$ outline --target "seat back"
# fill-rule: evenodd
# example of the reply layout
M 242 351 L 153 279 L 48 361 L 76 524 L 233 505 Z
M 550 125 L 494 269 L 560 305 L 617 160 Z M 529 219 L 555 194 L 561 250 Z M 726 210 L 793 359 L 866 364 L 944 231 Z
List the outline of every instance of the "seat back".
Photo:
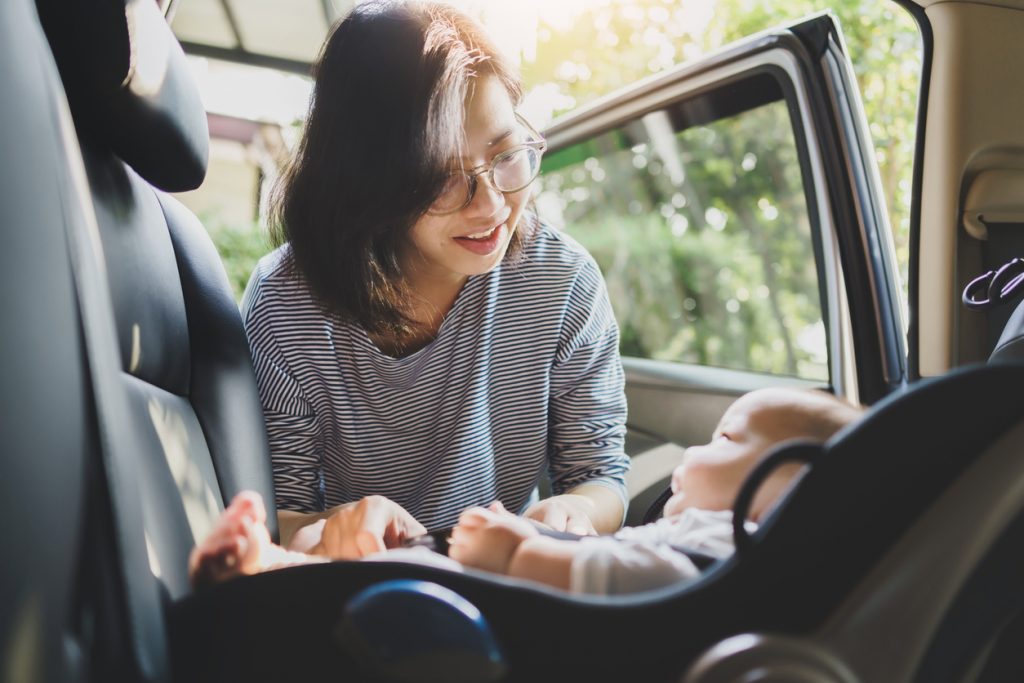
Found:
M 0 567 L 0 665 L 5 679 L 31 681 L 81 680 L 68 660 L 77 643 L 68 616 L 73 612 L 82 536 L 76 522 L 84 517 L 87 464 L 98 456 L 94 430 L 75 289 L 69 267 L 65 223 L 77 217 L 69 200 L 74 186 L 67 160 L 71 152 L 60 132 L 66 114 L 61 87 L 32 0 L 6 0 L 0 6 L 0 147 L 3 151 L 0 195 L 4 248 L 0 250 L 0 385 L 0 432 L 3 472 L 0 478 L 0 513 L 3 519 L 4 545 Z
M 1000 336 L 989 358 L 989 362 L 1003 363 L 1024 361 L 1024 302 L 1018 304 L 1006 323 Z
M 40 2 L 41 14 L 65 87 L 78 136 L 97 219 L 120 356 L 120 385 L 127 397 L 129 414 L 123 418 L 124 437 L 136 445 L 147 547 L 166 591 L 173 599 L 187 592 L 187 551 L 205 535 L 228 499 L 243 488 L 253 489 L 273 501 L 268 449 L 249 351 L 241 320 L 218 254 L 198 219 L 165 192 L 196 188 L 204 178 L 209 145 L 205 113 L 182 52 L 156 3 L 149 0 L 99 0 L 85 3 Z
M 165 680 L 170 676 L 164 613 L 169 604 L 188 593 L 187 556 L 237 490 L 252 489 L 273 501 L 269 455 L 251 360 L 241 319 L 216 250 L 197 218 L 165 192 L 192 189 L 203 181 L 208 145 L 205 115 L 183 55 L 158 6 L 151 0 L 90 0 L 83 2 L 8 0 L 1 9 L 4 171 L 0 184 L 10 241 L 3 253 L 3 374 L 5 451 L 18 459 L 6 472 L 0 497 L 9 521 L 2 586 L 5 608 L 0 624 L 6 669 L 20 680 Z

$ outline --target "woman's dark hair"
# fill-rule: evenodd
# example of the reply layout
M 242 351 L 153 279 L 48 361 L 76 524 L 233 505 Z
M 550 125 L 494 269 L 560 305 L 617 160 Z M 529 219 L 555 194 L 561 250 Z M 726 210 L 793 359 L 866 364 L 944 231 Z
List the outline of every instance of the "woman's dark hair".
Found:
M 475 78 L 487 75 L 498 77 L 515 105 L 522 99 L 518 77 L 477 23 L 451 7 L 428 2 L 372 2 L 359 4 L 334 29 L 323 48 L 315 68 L 316 80 L 305 130 L 295 156 L 275 186 L 270 209 L 271 234 L 276 244 L 290 242 L 293 269 L 303 276 L 320 302 L 343 319 L 361 324 L 368 332 L 399 340 L 414 332 L 415 324 L 406 314 L 408 295 L 399 257 L 410 227 L 424 214 L 444 185 L 452 159 L 462 147 L 465 101 Z M 516 230 L 508 251 L 513 258 L 521 248 L 524 229 Z

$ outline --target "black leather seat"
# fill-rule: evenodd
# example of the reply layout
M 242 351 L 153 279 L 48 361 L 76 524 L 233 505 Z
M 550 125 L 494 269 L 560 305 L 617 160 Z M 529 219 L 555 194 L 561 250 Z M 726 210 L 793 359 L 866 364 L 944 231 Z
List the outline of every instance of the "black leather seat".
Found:
M 1020 303 L 1015 309 L 1009 318 L 989 358 L 989 362 L 999 363 L 1024 361 L 1024 303 Z
M 5 542 L 26 552 L 4 569 L 3 593 L 14 587 L 17 597 L 3 602 L 21 611 L 3 619 L 4 636 L 34 639 L 33 624 L 42 623 L 37 665 L 48 680 L 166 680 L 171 672 L 164 612 L 189 592 L 187 554 L 236 491 L 252 488 L 273 502 L 268 449 L 250 356 L 241 320 L 216 250 L 197 218 L 165 192 L 197 188 L 205 174 L 208 144 L 205 114 L 182 51 L 154 0 L 93 0 L 86 2 L 7 0 L 2 4 L 4 173 L 2 185 L 9 249 L 4 249 L 3 351 L 5 452 L 15 459 L 4 475 Z
M 60 133 L 67 114 L 60 106 L 61 88 L 31 0 L 0 2 L 0 122 L 2 231 L 4 248 L 0 250 L 0 406 L 0 449 L 3 473 L 0 477 L 0 501 L 4 547 L 0 564 L 0 638 L 0 668 L 7 677 L 38 681 L 71 680 L 79 667 L 72 662 L 76 652 L 75 593 L 83 563 L 82 537 L 89 466 L 98 456 L 88 373 L 73 277 L 68 262 L 67 223 L 81 225 L 68 158 L 68 140 Z
M 273 501 L 267 444 L 247 341 L 222 263 L 206 231 L 193 214 L 165 192 L 197 188 L 205 176 L 209 141 L 204 110 L 180 47 L 156 4 L 150 0 L 109 0 L 69 3 L 40 0 L 41 15 L 67 92 L 95 210 L 120 359 L 120 383 L 130 410 L 117 437 L 131 440 L 137 452 L 147 537 L 161 569 L 161 579 L 172 598 L 188 591 L 181 551 L 202 536 L 227 499 L 242 488 L 254 489 Z M 167 492 L 177 489 L 181 499 L 168 510 Z

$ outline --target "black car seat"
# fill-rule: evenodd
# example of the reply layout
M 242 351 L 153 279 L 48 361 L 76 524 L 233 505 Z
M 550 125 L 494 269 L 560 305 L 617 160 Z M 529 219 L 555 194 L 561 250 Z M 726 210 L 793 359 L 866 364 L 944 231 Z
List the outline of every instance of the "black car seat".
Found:
M 714 565 L 696 582 L 628 597 L 573 597 L 526 582 L 391 563 L 337 563 L 294 568 L 246 578 L 176 604 L 174 632 L 185 637 L 181 647 L 199 667 L 189 678 L 247 676 L 265 680 L 289 676 L 319 676 L 356 667 L 347 645 L 336 637 L 347 603 L 366 588 L 385 580 L 414 577 L 439 583 L 471 601 L 489 621 L 508 662 L 509 680 L 677 681 L 689 669 L 692 681 L 740 681 L 757 669 L 790 671 L 793 677 L 749 680 L 868 681 L 958 680 L 983 646 L 931 647 L 952 614 L 958 626 L 977 624 L 979 604 L 960 597 L 972 576 L 985 575 L 986 557 L 1002 548 L 1024 548 L 1024 463 L 1019 446 L 1024 438 L 1024 403 L 1017 399 L 1024 367 L 991 365 L 958 370 L 881 401 L 863 420 L 838 434 L 826 445 L 798 487 L 769 515 L 747 550 Z M 1019 596 L 1006 592 L 996 607 L 985 603 L 992 625 L 1011 615 Z M 292 654 L 287 661 L 259 656 L 252 643 L 264 641 Z M 942 676 L 916 678 L 931 656 L 940 658 Z M 405 629 L 400 614 L 380 615 Z M 752 667 L 740 675 L 728 666 Z M 1009 573 L 1024 570 L 1018 561 Z
M 217 251 L 198 218 L 165 192 L 195 189 L 205 177 L 209 141 L 205 113 L 182 52 L 157 4 L 149 0 L 100 0 L 92 3 L 39 1 L 40 13 L 68 96 L 99 231 L 102 264 L 112 306 L 120 363 L 120 383 L 130 411 L 123 425 L 138 453 L 142 494 L 148 541 L 161 568 L 164 587 L 175 598 L 187 587 L 180 550 L 189 546 L 235 492 L 254 489 L 273 501 L 268 449 L 251 359 L 240 315 Z M 166 509 L 166 492 L 175 490 L 181 495 L 173 510 Z
M 52 680 L 165 680 L 170 674 L 164 614 L 167 606 L 189 592 L 187 554 L 237 490 L 252 489 L 273 500 L 268 450 L 253 371 L 241 320 L 217 252 L 199 221 L 167 193 L 196 188 L 205 176 L 208 142 L 205 114 L 181 50 L 154 0 L 60 1 L 5 0 L 2 11 L 4 44 L 3 193 L 11 248 L 5 250 L 4 351 L 7 452 L 19 459 L 4 478 L 2 497 L 14 547 L 45 548 L 5 566 L 4 586 L 27 590 L 6 604 L 19 610 L 5 625 L 6 643 L 33 643 L 40 618 L 60 644 L 37 658 Z M 53 615 L 46 608 L 57 585 Z M 20 578 L 9 584 L 7 567 Z
M 1008 320 L 989 358 L 990 363 L 1019 362 L 1024 361 L 1024 304 L 1018 304 Z
M 0 489 L 4 547 L 0 564 L 0 666 L 6 679 L 36 682 L 78 680 L 78 626 L 73 616 L 83 551 L 80 522 L 85 522 L 86 483 L 98 454 L 87 369 L 82 362 L 84 351 L 75 287 L 68 261 L 66 223 L 77 221 L 74 185 L 67 163 L 66 113 L 58 104 L 64 97 L 31 0 L 13 0 L 0 3 L 0 141 L 3 169 L 0 179 L 4 249 L 0 249 L 0 379 L 0 433 L 3 467 Z M 110 546 L 92 550 L 115 558 Z

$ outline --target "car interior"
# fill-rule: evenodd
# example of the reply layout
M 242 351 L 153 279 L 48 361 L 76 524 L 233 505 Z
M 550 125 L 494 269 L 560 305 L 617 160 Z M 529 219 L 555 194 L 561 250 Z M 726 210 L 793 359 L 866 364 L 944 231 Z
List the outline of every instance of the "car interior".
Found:
M 822 445 L 784 444 L 767 457 L 808 462 L 808 471 L 750 538 L 737 538 L 737 554 L 710 564 L 696 581 L 631 596 L 579 597 L 515 579 L 394 562 L 337 562 L 281 569 L 194 592 L 187 575 L 188 554 L 236 492 L 253 489 L 273 501 L 269 452 L 244 328 L 219 256 L 199 219 L 169 194 L 197 187 L 205 176 L 209 142 L 206 115 L 162 6 L 151 0 L 9 0 L 0 4 L 3 178 L 0 192 L 9 215 L 2 278 L 5 474 L 0 499 L 8 531 L 1 585 L 0 645 L 6 678 L 18 681 L 306 680 L 325 676 L 377 681 L 620 680 L 713 682 L 736 681 L 1001 681 L 1023 677 L 1024 565 L 1024 404 L 1016 393 L 1024 378 L 1024 309 L 1008 304 L 978 313 L 961 305 L 963 285 L 1019 255 L 1024 214 L 1024 90 L 1017 71 L 1024 6 L 1019 0 L 911 4 L 927 43 L 914 186 L 907 377 L 890 387 L 851 380 L 845 393 L 872 403 L 866 417 Z M 645 516 L 666 482 L 657 472 L 646 479 L 631 504 L 631 521 Z M 703 393 L 706 422 L 715 420 L 738 389 Z M 629 401 L 666 402 L 653 377 L 632 387 Z M 632 437 L 635 451 L 657 449 L 640 428 Z M 680 408 L 666 405 L 659 419 L 679 421 Z M 855 327 L 871 316 L 854 312 Z

